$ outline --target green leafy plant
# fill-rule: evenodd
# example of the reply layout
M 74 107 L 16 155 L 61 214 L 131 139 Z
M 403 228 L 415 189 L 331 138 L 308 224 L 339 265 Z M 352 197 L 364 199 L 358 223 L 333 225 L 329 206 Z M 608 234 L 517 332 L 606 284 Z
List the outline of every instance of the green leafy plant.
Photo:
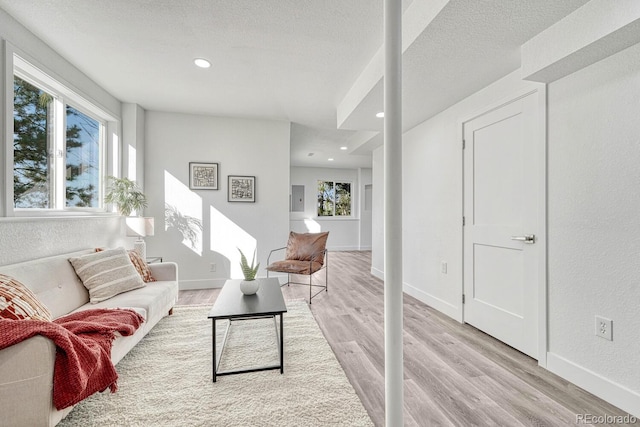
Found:
M 249 265 L 246 257 L 238 247 L 241 257 L 241 261 L 240 263 L 243 274 L 246 281 L 250 281 L 254 280 L 259 268 L 260 264 L 255 265 L 256 252 L 254 249 L 254 252 L 251 265 Z
M 111 203 L 115 204 L 120 214 L 128 217 L 134 210 L 138 212 L 147 207 L 147 200 L 145 195 L 139 188 L 135 182 L 127 178 L 120 178 L 109 176 L 110 183 L 104 199 L 105 203 Z

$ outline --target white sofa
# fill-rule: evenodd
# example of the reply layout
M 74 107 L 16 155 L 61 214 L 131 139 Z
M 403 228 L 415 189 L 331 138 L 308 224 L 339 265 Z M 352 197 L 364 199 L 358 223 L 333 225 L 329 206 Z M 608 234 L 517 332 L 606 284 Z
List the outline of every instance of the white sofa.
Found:
M 83 251 L 59 255 L 11 265 L 0 266 L 0 273 L 14 277 L 32 290 L 38 298 L 51 312 L 54 319 L 72 312 L 94 308 L 133 308 L 145 317 L 145 321 L 134 335 L 126 337 L 118 336 L 112 345 L 111 358 L 116 364 L 147 334 L 160 319 L 169 314 L 178 297 L 178 269 L 176 264 L 170 262 L 150 264 L 152 274 L 157 281 L 148 283 L 145 287 L 126 292 L 96 304 L 89 303 L 89 294 L 67 259 L 94 252 L 92 248 Z M 68 414 L 72 408 L 57 410 L 53 405 L 53 377 L 56 348 L 52 341 L 41 336 L 36 336 L 0 351 L 0 426 L 20 427 L 54 426 Z

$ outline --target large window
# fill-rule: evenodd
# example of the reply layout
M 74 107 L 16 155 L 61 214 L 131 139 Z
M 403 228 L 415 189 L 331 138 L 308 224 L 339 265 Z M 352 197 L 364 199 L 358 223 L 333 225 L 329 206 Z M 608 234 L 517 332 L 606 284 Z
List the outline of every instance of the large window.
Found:
M 21 209 L 51 209 L 62 210 L 70 208 L 98 208 L 102 207 L 101 188 L 104 172 L 104 148 L 105 122 L 76 106 L 72 97 L 60 95 L 35 78 L 31 79 L 28 73 L 23 70 L 16 70 L 14 77 L 14 137 L 14 207 Z
M 317 195 L 318 211 L 318 216 L 351 216 L 352 203 L 351 202 L 351 183 L 328 181 L 318 181 L 318 191 Z

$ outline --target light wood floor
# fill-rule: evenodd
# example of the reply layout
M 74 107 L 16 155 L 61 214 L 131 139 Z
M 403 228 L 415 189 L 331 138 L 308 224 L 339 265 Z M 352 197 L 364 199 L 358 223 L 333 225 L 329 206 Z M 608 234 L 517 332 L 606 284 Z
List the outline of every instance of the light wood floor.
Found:
M 462 325 L 409 296 L 404 296 L 404 394 L 406 426 L 554 426 L 578 424 L 577 414 L 625 416 L 626 413 L 538 366 L 536 361 L 468 325 Z M 371 252 L 330 252 L 329 291 L 317 296 L 310 307 L 320 327 L 361 400 L 376 426 L 384 426 L 383 283 L 369 274 Z M 220 289 L 180 291 L 179 305 L 214 303 Z M 285 299 L 308 298 L 308 286 L 282 287 Z

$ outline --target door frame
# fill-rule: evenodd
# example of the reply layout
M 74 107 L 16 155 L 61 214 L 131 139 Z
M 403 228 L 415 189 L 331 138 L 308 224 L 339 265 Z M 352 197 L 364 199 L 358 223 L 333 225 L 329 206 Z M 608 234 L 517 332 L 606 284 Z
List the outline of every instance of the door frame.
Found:
M 497 102 L 489 103 L 474 113 L 463 117 L 458 121 L 457 132 L 457 141 L 460 141 L 460 156 L 462 176 L 461 184 L 462 208 L 461 217 L 464 216 L 465 210 L 465 168 L 463 144 L 465 123 L 469 122 L 479 117 L 532 94 L 537 94 L 537 122 L 535 139 L 538 146 L 536 151 L 539 165 L 538 176 L 538 217 L 539 231 L 536 237 L 536 245 L 539 251 L 538 282 L 538 365 L 546 368 L 547 362 L 548 338 L 548 328 L 547 315 L 548 311 L 547 284 L 548 280 L 547 273 L 548 260 L 547 255 L 547 131 L 546 84 L 526 82 L 529 87 L 519 90 L 512 95 Z M 461 285 L 459 289 L 459 320 L 464 323 L 464 306 L 461 301 L 464 293 L 464 269 L 465 265 L 464 250 L 464 229 L 462 229 L 461 236 L 462 240 L 461 251 Z

